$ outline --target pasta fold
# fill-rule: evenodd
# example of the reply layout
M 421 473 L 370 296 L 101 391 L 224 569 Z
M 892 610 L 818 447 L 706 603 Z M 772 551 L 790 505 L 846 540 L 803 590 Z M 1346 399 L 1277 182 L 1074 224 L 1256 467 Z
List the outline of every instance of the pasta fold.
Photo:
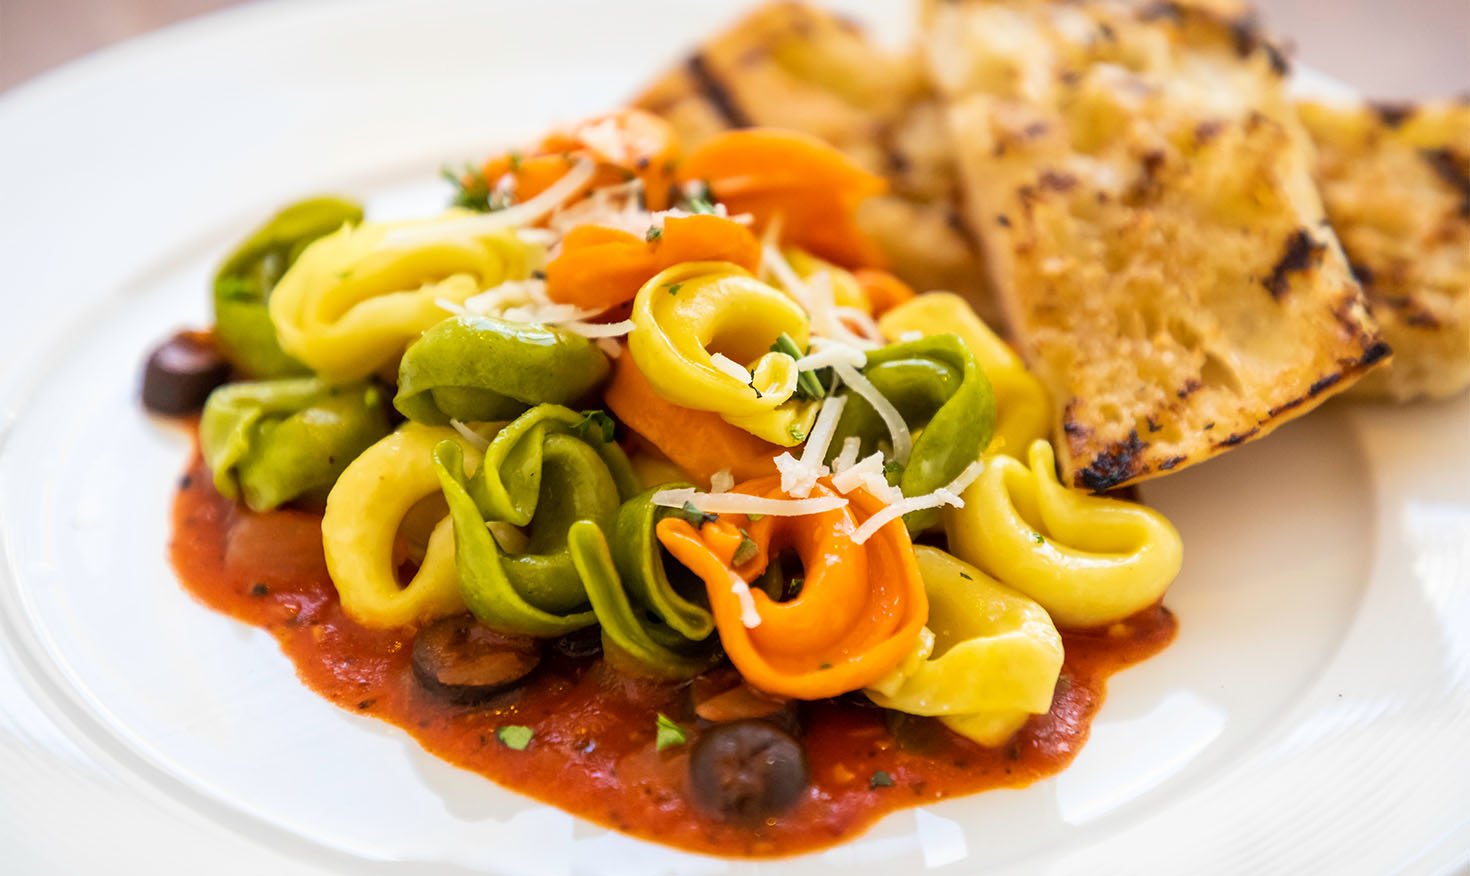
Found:
M 896 306 L 879 317 L 878 324 L 885 337 L 896 342 L 916 332 L 925 337 L 941 334 L 955 334 L 964 341 L 993 388 L 997 416 L 993 449 L 1019 459 L 1035 440 L 1046 438 L 1049 432 L 1051 412 L 1048 394 L 1040 381 L 1027 370 L 1018 355 L 984 323 L 964 299 L 952 292 L 927 292 Z
M 268 511 L 286 502 L 302 498 L 322 500 L 351 461 L 389 431 L 382 394 L 375 386 L 362 383 L 333 388 L 314 377 L 302 377 L 253 382 L 237 382 L 218 387 L 208 398 L 199 423 L 200 450 L 212 471 L 215 488 L 227 498 L 241 499 L 254 511 Z
M 236 247 L 217 271 L 213 286 L 216 343 L 222 355 L 238 370 L 254 378 L 273 378 L 307 373 L 305 366 L 288 356 L 281 348 L 266 305 L 277 284 L 308 244 L 349 224 L 360 223 L 364 215 L 359 203 L 337 197 L 319 197 L 303 200 L 283 208 Z
M 501 282 L 524 279 L 541 266 L 544 254 L 539 247 L 523 242 L 511 229 L 477 236 L 434 235 L 436 227 L 448 226 L 469 213 L 453 209 L 433 220 L 385 223 L 368 222 L 343 228 L 310 244 L 281 279 L 269 301 L 269 312 L 283 349 L 329 381 L 342 382 L 362 378 L 394 363 L 413 338 L 448 316 L 440 301 L 457 304 Z
M 948 484 L 979 458 L 991 438 L 997 413 L 989 383 L 965 343 L 953 334 L 939 334 L 927 338 L 893 344 L 868 353 L 864 375 L 896 408 L 916 436 L 909 459 L 900 473 L 890 476 L 907 496 L 924 495 Z M 853 392 L 844 407 L 829 449 L 829 461 L 837 456 L 849 436 L 859 438 L 863 457 L 888 443 L 889 430 L 873 407 L 861 396 Z M 912 512 L 904 518 L 911 532 L 923 531 L 941 522 L 938 510 Z
M 466 605 L 481 623 L 503 632 L 544 637 L 559 636 L 600 622 L 606 654 L 625 669 L 667 677 L 689 677 L 708 667 L 713 652 L 697 642 L 708 637 L 714 625 L 707 611 L 679 594 L 668 580 L 650 534 L 656 517 L 649 493 L 633 496 L 639 488 L 630 464 L 617 445 L 585 426 L 586 418 L 558 405 L 539 405 L 509 424 L 492 440 L 474 477 L 465 475 L 462 448 L 454 441 L 441 442 L 433 451 L 433 463 L 453 521 L 461 591 Z M 485 525 L 489 520 L 526 528 L 526 545 L 518 553 L 505 549 Z
M 379 629 L 403 626 L 459 613 L 464 610 L 456 567 L 453 527 L 447 517 L 439 521 L 429 536 L 424 557 L 414 577 L 403 587 L 398 583 L 393 543 L 406 516 L 422 501 L 436 496 L 441 488 L 432 453 L 444 441 L 460 448 L 467 463 L 478 464 L 481 454 L 454 429 L 406 423 L 358 456 L 340 476 L 328 499 L 322 530 L 327 566 L 347 614 L 362 625 Z
M 687 519 L 667 517 L 657 523 L 657 535 L 667 551 L 704 581 L 721 644 L 747 683 L 772 694 L 801 699 L 820 699 L 869 686 L 890 673 L 913 649 L 928 614 L 927 600 L 906 529 L 895 519 L 860 546 L 851 539 L 855 529 L 884 506 L 861 489 L 847 494 L 851 504 L 827 512 L 797 517 L 766 516 L 737 527 L 738 515 L 723 515 L 696 530 Z M 805 575 L 798 592 L 783 602 L 752 586 L 786 547 L 799 554 Z M 735 490 L 760 496 L 781 497 L 779 477 L 742 483 Z M 837 496 L 828 482 L 818 481 L 813 497 Z
M 988 457 L 986 471 L 963 493 L 965 507 L 945 509 L 945 523 L 951 552 L 1039 603 L 1061 628 L 1086 628 L 1112 624 L 1157 602 L 1180 570 L 1183 546 L 1178 532 L 1162 514 L 1142 505 L 1093 495 L 1064 487 L 1057 478 L 1053 448 L 1044 441 L 1035 441 L 1029 451 L 1029 469 L 1017 460 L 999 455 Z
M 510 322 L 490 317 L 462 315 L 440 321 L 409 346 L 400 363 L 396 408 L 412 421 L 444 425 L 452 419 L 483 422 L 509 420 L 539 403 L 568 404 L 588 394 L 606 379 L 609 369 L 607 358 L 591 341 L 577 334 L 553 327 Z
M 810 330 L 806 313 L 782 292 L 762 282 L 737 265 L 721 262 L 690 262 L 663 271 L 644 284 L 634 301 L 629 349 L 635 363 L 661 397 L 680 406 L 715 413 L 731 423 L 767 441 L 788 447 L 803 442 L 816 416 L 817 404 L 793 399 L 799 375 L 793 357 L 770 349 L 783 332 L 804 350 Z M 749 376 L 736 376 L 747 368 Z
M 867 688 L 866 694 L 878 705 L 911 714 L 940 717 L 951 729 L 987 747 L 1002 744 L 1032 715 L 1048 712 L 1063 662 L 1063 641 L 1046 612 L 1036 603 L 945 552 L 925 545 L 913 548 L 929 601 L 929 618 L 919 643 L 900 667 Z

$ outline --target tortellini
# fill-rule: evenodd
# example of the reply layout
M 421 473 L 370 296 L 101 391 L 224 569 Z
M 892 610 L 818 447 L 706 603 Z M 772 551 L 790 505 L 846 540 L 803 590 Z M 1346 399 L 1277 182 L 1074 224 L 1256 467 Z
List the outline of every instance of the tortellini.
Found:
M 444 425 L 452 419 L 463 421 L 496 421 L 512 419 L 532 405 L 543 403 L 568 404 L 588 394 L 604 381 L 610 369 L 605 355 L 587 338 L 555 327 L 510 322 L 490 317 L 465 315 L 447 319 L 430 329 L 409 347 L 400 364 L 396 407 L 412 421 Z
M 946 509 L 945 524 L 951 552 L 1039 603 L 1062 628 L 1090 628 L 1116 622 L 1157 602 L 1176 576 L 1182 563 L 1182 543 L 1178 532 L 1162 514 L 1146 506 L 1100 497 L 1067 488 L 1058 481 L 1053 450 L 1047 442 L 1037 440 L 1029 449 L 1030 469 L 1008 456 L 989 456 L 985 472 L 963 493 L 964 507 Z
M 222 355 L 237 369 L 254 378 L 272 378 L 306 373 L 307 369 L 282 351 L 266 305 L 276 285 L 307 245 L 347 224 L 356 224 L 364 218 L 361 206 L 355 202 L 335 197 L 317 197 L 298 202 L 282 209 L 241 243 L 224 262 L 214 278 L 215 340 Z
M 996 417 L 996 407 L 988 382 L 964 342 L 954 335 L 943 334 L 896 344 L 868 353 L 864 375 L 896 408 L 917 435 L 909 459 L 896 480 L 905 495 L 924 495 L 950 482 L 979 457 L 990 440 Z M 890 434 L 876 411 L 860 396 L 851 393 L 839 419 L 828 457 L 836 457 L 849 437 L 859 437 L 864 457 Z M 914 512 L 905 518 L 910 530 L 917 532 L 937 524 L 940 518 L 938 510 Z
M 395 362 L 412 339 L 449 315 L 440 302 L 456 304 L 505 281 L 525 279 L 543 264 L 542 248 L 523 242 L 512 230 L 469 236 L 436 229 L 453 224 L 466 211 L 451 211 L 435 220 L 385 223 L 369 222 L 344 228 L 309 245 L 278 284 L 269 301 L 269 313 L 283 349 L 328 380 L 342 382 L 366 377 Z
M 919 545 L 913 549 L 929 600 L 929 619 L 917 647 L 900 667 L 865 691 L 877 705 L 916 715 L 938 716 L 954 731 L 988 747 L 1002 744 L 1032 715 L 1049 711 L 1064 657 L 1062 638 L 1045 611 L 1033 601 L 991 579 L 979 570 L 938 549 Z
M 544 637 L 557 636 L 600 623 L 607 657 L 627 669 L 669 677 L 689 677 L 708 667 L 713 650 L 699 644 L 714 628 L 708 611 L 677 592 L 666 575 L 651 532 L 657 515 L 650 493 L 634 496 L 640 486 L 622 450 L 585 425 L 586 418 L 560 406 L 542 405 L 528 411 L 495 435 L 474 478 L 465 475 L 460 444 L 448 440 L 435 447 L 433 462 L 453 520 L 461 593 L 471 612 L 485 625 L 504 632 Z M 526 527 L 526 542 L 520 551 L 508 551 L 485 526 L 488 520 Z M 610 545 L 605 530 L 616 535 Z
M 407 586 L 400 586 L 396 573 L 394 541 L 407 516 L 423 501 L 439 495 L 440 483 L 432 453 L 444 441 L 456 443 L 469 463 L 477 465 L 481 454 L 454 429 L 407 423 L 362 453 L 343 473 L 329 496 L 322 526 L 326 563 L 347 615 L 365 626 L 376 628 L 398 627 L 464 612 L 465 607 L 458 582 L 453 527 L 446 516 L 432 530 L 419 568 Z
M 918 296 L 886 312 L 877 322 L 888 340 L 897 341 L 915 332 L 925 337 L 945 333 L 957 335 L 964 341 L 993 387 L 998 418 L 995 431 L 998 451 L 1020 459 L 1035 440 L 1048 437 L 1051 415 L 1048 394 L 1038 379 L 1027 370 L 1017 355 L 983 322 L 961 296 L 946 292 L 930 292 Z
M 660 396 L 680 406 L 717 413 L 728 422 L 773 443 L 791 447 L 804 441 L 816 416 L 817 403 L 794 399 L 799 376 L 793 357 L 770 349 L 784 332 L 801 349 L 805 349 L 810 335 L 807 314 L 786 295 L 758 280 L 738 265 L 720 262 L 692 262 L 663 271 L 644 285 L 635 298 L 629 347 L 632 358 Z M 730 366 L 749 369 L 749 381 L 734 375 Z M 716 355 L 729 360 L 723 369 L 717 362 Z
M 389 431 L 381 390 L 366 383 L 333 388 L 315 378 L 304 377 L 228 384 L 217 389 L 208 397 L 200 422 L 200 445 L 218 491 L 229 499 L 241 498 L 254 511 L 270 510 L 286 502 L 303 498 L 323 500 L 341 473 L 355 457 Z

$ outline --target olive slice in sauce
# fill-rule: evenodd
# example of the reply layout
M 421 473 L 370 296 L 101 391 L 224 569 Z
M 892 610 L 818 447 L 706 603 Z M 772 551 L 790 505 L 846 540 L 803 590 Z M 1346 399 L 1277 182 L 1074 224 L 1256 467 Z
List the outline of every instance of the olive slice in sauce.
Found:
M 469 614 L 438 620 L 421 630 L 414 640 L 411 660 L 415 678 L 423 687 L 456 703 L 467 704 L 480 702 L 517 685 L 540 664 L 542 648 L 536 639 L 499 633 L 480 624 Z
M 702 734 L 691 750 L 689 762 L 689 776 L 695 800 L 702 808 L 724 820 L 744 824 L 756 824 L 791 808 L 798 800 L 808 785 L 809 772 L 803 746 L 793 734 L 765 720 L 742 720 L 711 727 Z
M 145 368 L 142 391 L 142 402 L 149 411 L 170 416 L 180 416 L 196 412 L 201 409 L 211 392 L 230 377 L 230 366 L 218 352 L 211 337 L 206 333 L 183 331 L 175 335 L 155 349 L 149 356 Z

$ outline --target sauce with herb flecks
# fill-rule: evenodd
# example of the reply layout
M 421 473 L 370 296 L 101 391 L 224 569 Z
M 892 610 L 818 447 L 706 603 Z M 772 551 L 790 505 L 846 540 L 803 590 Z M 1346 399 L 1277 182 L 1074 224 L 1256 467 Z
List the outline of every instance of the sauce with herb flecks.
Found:
M 813 781 L 795 808 L 757 829 L 720 822 L 693 804 L 686 775 L 689 749 L 699 733 L 686 686 L 622 676 L 597 659 L 575 659 L 552 652 L 526 684 L 479 706 L 455 705 L 428 692 L 415 681 L 409 661 L 414 630 L 369 630 L 344 615 L 322 557 L 319 515 L 301 511 L 250 512 L 214 491 L 207 468 L 197 456 L 179 489 L 174 507 L 172 561 L 185 587 L 207 606 L 274 634 L 306 685 L 344 709 L 368 714 L 402 728 L 431 753 L 516 791 L 631 835 L 699 852 L 745 856 L 773 856 L 825 847 L 855 836 L 886 812 L 991 788 L 1024 786 L 1064 769 L 1084 744 L 1110 675 L 1163 649 L 1175 636 L 1176 619 L 1160 605 L 1101 632 L 1064 634 L 1066 659 L 1050 713 L 1032 718 L 1007 747 L 988 750 L 955 735 L 934 720 L 901 716 L 863 704 L 859 697 L 803 705 L 802 724 Z M 658 753 L 654 745 L 660 711 L 686 728 L 687 742 Z M 522 751 L 505 744 L 495 732 L 505 726 L 530 727 L 531 738 Z

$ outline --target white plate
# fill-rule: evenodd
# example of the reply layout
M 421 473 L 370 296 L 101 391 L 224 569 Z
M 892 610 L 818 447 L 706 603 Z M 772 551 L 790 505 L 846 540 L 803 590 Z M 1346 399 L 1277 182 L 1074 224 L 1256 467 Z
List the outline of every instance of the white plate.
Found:
M 180 590 L 165 560 L 167 508 L 187 447 L 175 430 L 142 416 L 135 402 L 137 369 L 148 346 L 180 324 L 203 324 L 210 268 L 232 241 L 274 206 L 311 190 L 360 194 L 378 214 L 435 208 L 447 193 L 433 181 L 438 167 L 615 103 L 737 8 L 712 2 L 353 2 L 263 3 L 173 28 L 54 74 L 0 98 L 0 263 L 4 268 L 0 360 L 0 859 L 6 872 L 295 873 L 359 872 L 650 873 L 1139 872 L 1444 872 L 1470 862 L 1470 480 L 1463 455 L 1470 401 L 1400 409 L 1334 406 L 1209 465 L 1149 486 L 1146 494 L 1177 522 L 1187 541 L 1186 569 L 1167 600 L 1182 623 L 1175 646 L 1116 678 L 1088 745 L 1066 773 L 1023 790 L 994 792 L 891 815 L 867 834 L 832 850 L 772 864 L 728 862 L 640 843 L 534 803 L 429 757 L 396 728 L 338 710 L 301 687 L 271 637 L 205 610 Z M 843 2 L 891 34 L 904 31 L 905 2 Z

